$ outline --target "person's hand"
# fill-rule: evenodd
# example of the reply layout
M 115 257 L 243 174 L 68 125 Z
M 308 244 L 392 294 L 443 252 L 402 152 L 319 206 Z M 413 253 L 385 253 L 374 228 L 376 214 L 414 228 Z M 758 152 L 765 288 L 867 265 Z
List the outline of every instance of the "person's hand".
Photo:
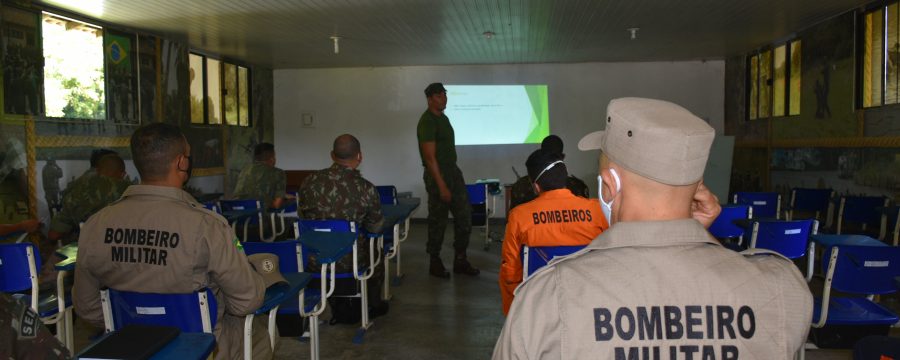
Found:
M 691 213 L 692 217 L 701 223 L 704 227 L 709 228 L 711 225 L 721 212 L 722 209 L 718 199 L 701 181 L 696 190 L 691 206 Z
M 39 230 L 41 226 L 41 222 L 39 220 L 35 219 L 30 219 L 28 220 L 22 221 L 20 224 L 22 231 L 26 232 L 27 233 L 31 233 L 35 232 Z
M 452 197 L 452 195 L 449 189 L 445 186 L 439 186 L 439 191 L 441 200 L 446 203 L 452 202 L 451 201 Z

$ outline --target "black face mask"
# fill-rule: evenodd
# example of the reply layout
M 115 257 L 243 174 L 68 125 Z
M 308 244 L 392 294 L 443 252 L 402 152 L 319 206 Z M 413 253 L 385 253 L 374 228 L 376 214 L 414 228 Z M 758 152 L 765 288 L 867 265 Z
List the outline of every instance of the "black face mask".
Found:
M 180 168 L 177 170 L 185 172 L 187 174 L 187 178 L 185 181 L 186 184 L 190 179 L 192 175 L 193 164 L 191 156 L 185 156 L 186 160 L 187 158 L 188 164 L 187 169 L 182 169 Z

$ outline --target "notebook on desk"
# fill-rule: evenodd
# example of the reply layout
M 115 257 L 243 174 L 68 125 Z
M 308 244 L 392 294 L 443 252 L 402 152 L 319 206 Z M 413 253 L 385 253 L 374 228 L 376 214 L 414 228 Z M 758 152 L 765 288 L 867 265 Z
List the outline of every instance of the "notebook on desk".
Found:
M 126 326 L 121 329 L 110 334 L 91 346 L 77 358 L 87 360 L 100 359 L 118 359 L 139 360 L 148 359 L 174 339 L 180 334 L 180 328 L 167 326 L 155 326 L 131 324 Z

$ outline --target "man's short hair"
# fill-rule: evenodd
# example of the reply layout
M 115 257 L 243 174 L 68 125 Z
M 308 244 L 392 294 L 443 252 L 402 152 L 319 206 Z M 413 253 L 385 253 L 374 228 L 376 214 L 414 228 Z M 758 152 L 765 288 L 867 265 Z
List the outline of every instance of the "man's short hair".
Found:
M 98 174 L 106 175 L 111 176 L 122 174 L 125 172 L 125 165 L 124 160 L 117 154 L 113 153 L 102 156 L 97 162 L 97 170 Z
M 274 145 L 270 143 L 260 143 L 255 146 L 254 151 L 254 159 L 257 161 L 265 161 L 270 159 L 275 156 Z
M 428 85 L 424 91 L 426 97 L 430 97 L 435 94 L 442 93 L 446 93 L 446 89 L 444 87 L 442 83 L 432 83 Z
M 343 160 L 347 160 L 355 158 L 360 152 L 360 144 L 357 138 L 349 134 L 344 134 L 339 136 L 334 140 L 333 147 L 333 153 L 336 158 Z
M 134 163 L 142 179 L 152 180 L 161 179 L 167 176 L 171 162 L 179 155 L 185 154 L 186 146 L 186 139 L 178 126 L 164 123 L 153 123 L 139 128 L 132 134 L 130 146 Z
M 90 158 L 90 168 L 97 168 L 98 162 L 103 156 L 111 154 L 117 154 L 117 152 L 109 149 L 103 148 L 99 148 L 101 149 L 96 149 L 92 150 Z
M 549 135 L 543 139 L 541 145 L 541 149 L 553 153 L 563 155 L 563 141 L 559 136 L 555 135 Z
M 526 162 L 527 171 L 531 181 L 538 184 L 542 191 L 546 191 L 565 188 L 568 175 L 565 164 L 561 162 L 562 159 L 560 154 L 550 152 L 543 149 L 537 149 L 528 158 Z

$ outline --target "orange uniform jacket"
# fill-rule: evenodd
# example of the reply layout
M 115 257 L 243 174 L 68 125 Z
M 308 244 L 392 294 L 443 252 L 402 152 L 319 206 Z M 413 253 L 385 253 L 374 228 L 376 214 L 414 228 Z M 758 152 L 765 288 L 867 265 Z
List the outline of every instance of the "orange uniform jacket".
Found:
M 562 246 L 587 245 L 609 226 L 596 199 L 587 199 L 573 195 L 567 188 L 541 192 L 536 199 L 513 208 L 508 215 L 508 220 L 503 245 L 499 281 L 503 304 L 503 312 L 507 315 L 514 297 L 514 290 L 522 282 L 523 272 L 521 253 L 522 246 Z

